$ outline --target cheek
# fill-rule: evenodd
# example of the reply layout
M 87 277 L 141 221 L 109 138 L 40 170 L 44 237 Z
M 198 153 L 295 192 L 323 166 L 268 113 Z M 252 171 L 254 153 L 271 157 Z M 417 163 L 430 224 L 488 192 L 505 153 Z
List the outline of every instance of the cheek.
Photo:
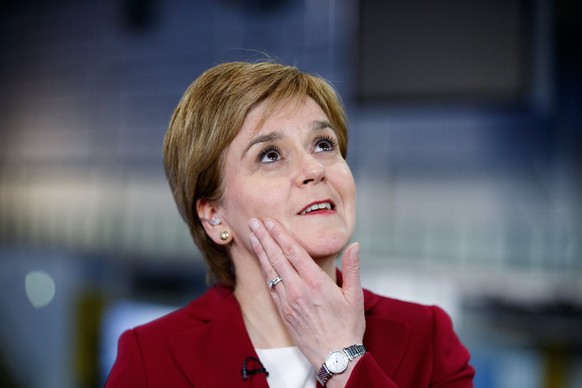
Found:
M 342 196 L 344 197 L 344 201 L 354 203 L 356 194 L 355 183 L 353 176 L 350 169 L 345 165 L 337 171 L 337 185 L 340 191 Z
M 262 219 L 269 218 L 278 219 L 283 209 L 283 205 L 287 202 L 286 198 L 282 198 L 280 194 L 274 191 L 264 190 L 255 191 L 253 196 L 247 199 L 248 201 L 253 203 L 253 215 Z
M 277 211 L 281 209 L 281 205 L 285 200 L 279 196 L 279 192 L 263 182 L 255 182 L 251 179 L 237 179 L 231 186 L 231 190 L 226 191 L 227 197 L 225 197 L 227 206 L 226 209 L 232 219 L 240 218 L 245 225 L 249 218 L 254 217 L 262 218 L 269 217 L 275 217 Z
M 342 197 L 346 211 L 347 221 L 351 224 L 352 228 L 355 222 L 356 204 L 356 191 L 355 182 L 350 170 L 346 167 L 339 176 L 342 178 L 338 182 L 340 193 Z

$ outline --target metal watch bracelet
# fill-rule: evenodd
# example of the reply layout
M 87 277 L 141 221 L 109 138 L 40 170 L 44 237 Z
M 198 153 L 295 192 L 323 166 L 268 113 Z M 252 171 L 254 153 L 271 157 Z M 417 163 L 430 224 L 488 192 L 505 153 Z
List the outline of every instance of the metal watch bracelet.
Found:
M 366 350 L 363 344 L 355 344 L 348 347 L 344 348 L 340 351 L 336 350 L 332 350 L 322 365 L 317 375 L 317 379 L 322 386 L 325 387 L 330 378 L 335 374 L 330 370 L 326 364 L 330 356 L 334 353 L 342 352 L 347 358 L 348 363 L 356 358 L 365 354 Z M 343 373 L 347 367 L 347 365 L 344 369 L 336 373 Z

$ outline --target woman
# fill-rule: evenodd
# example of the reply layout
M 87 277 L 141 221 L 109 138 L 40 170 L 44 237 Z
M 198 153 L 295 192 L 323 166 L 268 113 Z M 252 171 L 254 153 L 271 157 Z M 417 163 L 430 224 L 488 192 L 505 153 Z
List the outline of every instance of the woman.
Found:
M 358 243 L 349 244 L 355 225 L 355 183 L 345 160 L 347 148 L 347 129 L 343 106 L 331 86 L 320 78 L 277 63 L 234 63 L 220 64 L 201 75 L 185 92 L 170 122 L 164 145 L 164 166 L 177 206 L 208 266 L 212 288 L 188 306 L 158 320 L 125 332 L 120 338 L 118 357 L 108 379 L 107 387 L 165 386 L 228 387 L 243 386 L 270 387 L 346 387 L 472 387 L 473 368 L 468 364 L 469 355 L 453 331 L 449 317 L 440 309 L 380 297 L 360 287 Z M 336 268 L 336 261 L 344 250 L 341 273 Z

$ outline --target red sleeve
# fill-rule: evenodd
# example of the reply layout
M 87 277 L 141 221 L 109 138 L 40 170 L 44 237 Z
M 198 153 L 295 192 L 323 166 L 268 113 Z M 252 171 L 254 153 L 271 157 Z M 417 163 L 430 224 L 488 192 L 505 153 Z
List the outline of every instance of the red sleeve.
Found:
M 462 344 L 454 331 L 451 319 L 443 310 L 438 307 L 433 307 L 433 336 L 434 350 L 433 371 L 431 379 L 431 387 L 463 388 L 468 387 L 473 387 L 474 368 L 469 364 L 470 354 Z
M 118 344 L 118 352 L 116 360 L 111 370 L 106 383 L 106 388 L 139 387 L 146 387 L 146 378 L 143 358 L 141 349 L 138 342 L 136 334 L 134 330 L 126 330 L 120 337 Z

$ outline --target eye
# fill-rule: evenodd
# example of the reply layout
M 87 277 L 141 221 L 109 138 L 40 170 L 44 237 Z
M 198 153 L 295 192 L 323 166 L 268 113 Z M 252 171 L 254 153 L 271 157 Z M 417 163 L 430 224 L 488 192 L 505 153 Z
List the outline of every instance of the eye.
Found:
M 275 146 L 269 146 L 263 150 L 259 155 L 257 159 L 258 163 L 272 163 L 277 161 L 281 159 L 281 154 L 279 149 Z
M 326 137 L 321 137 L 315 140 L 315 152 L 326 152 L 333 151 L 337 146 L 337 141 L 334 137 L 324 136 Z

